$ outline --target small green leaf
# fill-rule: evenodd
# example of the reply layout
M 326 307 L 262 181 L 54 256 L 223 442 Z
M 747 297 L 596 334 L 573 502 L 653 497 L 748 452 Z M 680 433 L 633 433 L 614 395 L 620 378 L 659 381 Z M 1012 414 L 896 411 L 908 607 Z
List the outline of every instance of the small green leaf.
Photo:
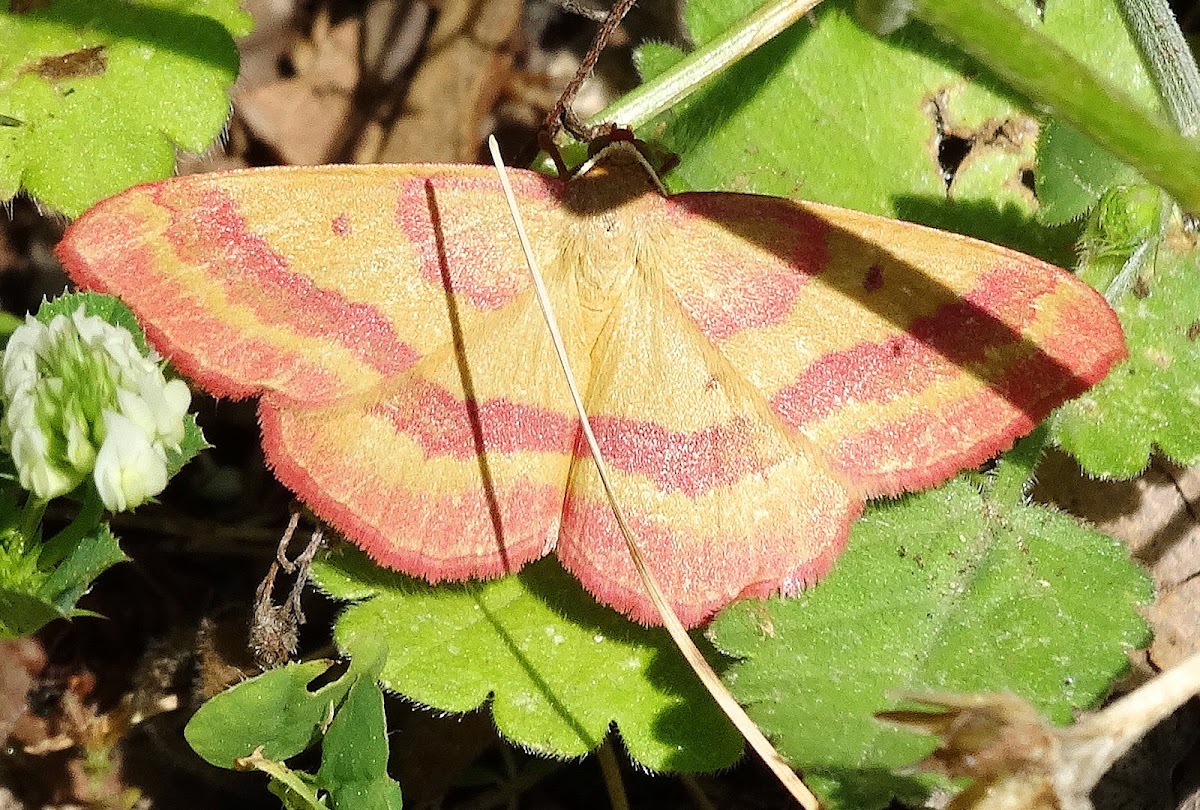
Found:
M 1086 261 L 1097 258 L 1120 256 L 1120 261 L 1125 261 L 1142 245 L 1159 239 L 1164 229 L 1163 219 L 1166 206 L 1163 193 L 1157 188 L 1143 184 L 1131 185 L 1115 185 L 1106 189 L 1099 199 L 1081 237 L 1081 247 Z
M 168 477 L 173 477 L 185 465 L 194 458 L 203 450 L 211 446 L 205 438 L 196 420 L 195 414 L 190 413 L 185 417 L 184 432 L 184 437 L 178 449 L 167 448 L 167 471 Z
M 402 804 L 399 784 L 387 777 L 388 745 L 382 693 L 373 676 L 357 678 L 326 732 L 322 745 L 322 762 L 316 778 L 318 785 L 329 792 L 331 810 L 400 810 Z
M 1148 270 L 1114 304 L 1125 331 L 1130 354 L 1104 381 L 1058 411 L 1053 420 L 1053 439 L 1077 458 L 1083 468 L 1092 475 L 1120 478 L 1134 477 L 1145 468 L 1154 447 L 1181 465 L 1200 463 L 1200 327 L 1200 253 L 1177 253 L 1164 244 L 1147 264 Z M 1103 291 L 1119 270 L 1120 256 L 1099 258 L 1083 268 L 1080 275 Z
M 1114 185 L 1137 182 L 1137 174 L 1071 127 L 1051 120 L 1044 123 L 1041 130 L 1037 154 L 1037 169 L 1035 175 L 1036 191 L 1039 202 L 1038 220 L 1047 225 L 1059 225 L 1080 218 L 1092 208 L 1106 189 Z
M 8 572 L 0 572 L 0 639 L 11 639 L 30 635 L 55 619 L 62 618 L 62 614 L 53 604 L 36 593 L 32 593 L 23 588 L 10 586 L 5 582 Z
M 816 778 L 829 807 L 867 810 L 886 806 L 893 796 L 911 797 L 925 788 L 924 778 L 891 775 L 891 769 L 912 764 L 932 750 L 931 739 L 876 723 L 872 713 L 899 705 L 894 693 L 901 690 L 1012 691 L 1030 700 L 1056 722 L 1067 722 L 1075 711 L 1093 706 L 1127 665 L 1126 650 L 1146 643 L 1150 633 L 1136 608 L 1152 598 L 1152 585 L 1118 541 L 1080 526 L 1071 519 L 1044 508 L 1003 504 L 986 498 L 961 477 L 939 489 L 874 507 L 854 528 L 848 548 L 826 580 L 796 599 L 738 603 L 720 615 L 710 633 L 719 649 L 743 659 L 726 673 L 730 688 L 790 762 Z
M 203 152 L 223 130 L 229 113 L 228 91 L 237 75 L 238 59 L 232 36 L 248 33 L 251 21 L 234 0 L 121 0 L 99 3 L 89 0 L 55 0 L 26 13 L 0 12 L 0 110 L 21 125 L 0 127 L 0 199 L 8 199 L 23 189 L 50 208 L 74 217 L 97 201 L 139 182 L 171 176 L 177 150 Z
M 16 316 L 8 312 L 2 312 L 0 315 L 0 344 L 3 344 L 17 327 L 23 322 L 23 319 Z
M 305 750 L 316 741 L 354 682 L 344 677 L 311 692 L 307 686 L 332 666 L 332 661 L 319 660 L 285 665 L 239 684 L 211 699 L 200 708 L 185 727 L 185 737 L 193 749 L 205 760 L 218 767 L 233 768 L 236 760 L 249 756 L 262 746 L 262 756 L 274 761 L 283 761 Z
M 47 569 L 38 563 L 44 547 L 39 543 L 23 544 L 14 531 L 6 531 L 0 546 L 0 638 L 30 635 L 52 620 L 92 614 L 76 607 L 78 601 L 90 588 L 95 579 L 107 569 L 126 559 L 107 523 L 90 526 L 86 534 L 64 551 L 65 557 Z
M 98 525 L 78 543 L 68 556 L 55 566 L 42 587 L 43 596 L 54 603 L 64 615 L 71 615 L 76 602 L 90 589 L 91 583 L 105 570 L 126 559 L 107 522 Z
M 313 690 L 309 685 L 328 670 L 332 662 L 322 661 L 288 664 L 232 687 L 204 704 L 185 728 L 185 738 L 198 754 L 217 767 L 252 767 L 272 776 L 271 790 L 283 801 L 285 807 L 312 810 L 329 806 L 336 810 L 399 810 L 402 801 L 398 785 L 386 776 L 388 752 L 382 695 L 375 680 L 384 661 L 384 650 L 378 638 L 363 638 L 349 645 L 350 665 L 339 679 Z M 322 737 L 322 764 L 317 776 L 287 767 L 283 761 L 304 751 Z
M 598 746 L 614 723 L 630 756 L 651 770 L 702 771 L 728 766 L 741 756 L 741 740 L 683 660 L 664 630 L 635 625 L 594 601 L 552 558 L 527 566 L 520 574 L 490 581 L 435 586 L 376 567 L 363 553 L 346 547 L 312 568 L 317 584 L 335 598 L 357 600 L 338 619 L 334 635 L 343 646 L 362 638 L 383 638 L 390 650 L 380 678 L 386 688 L 442 711 L 468 712 L 490 700 L 499 731 L 519 746 L 555 757 L 579 757 Z

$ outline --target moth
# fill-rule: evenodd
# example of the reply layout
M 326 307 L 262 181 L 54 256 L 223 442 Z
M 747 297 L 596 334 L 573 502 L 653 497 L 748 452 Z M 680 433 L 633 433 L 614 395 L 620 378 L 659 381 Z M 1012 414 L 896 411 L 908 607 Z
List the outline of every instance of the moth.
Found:
M 1118 321 L 1101 296 L 1064 270 L 1010 250 L 949 233 L 814 203 L 725 192 L 668 194 L 633 143 L 615 140 L 566 181 L 514 169 L 512 181 L 621 507 L 668 599 L 685 625 L 701 624 L 734 599 L 793 593 L 820 578 L 838 556 L 866 499 L 931 487 L 1009 447 L 1058 405 L 1100 380 L 1126 353 Z M 257 397 L 266 458 L 277 476 L 320 516 L 384 566 L 435 581 L 500 576 L 552 551 L 598 600 L 643 623 L 660 621 L 632 565 L 587 451 L 494 170 L 460 164 L 255 169 L 184 177 L 136 187 L 96 205 L 70 227 L 57 253 L 79 286 L 118 295 L 136 312 L 157 349 L 200 387 L 220 397 Z

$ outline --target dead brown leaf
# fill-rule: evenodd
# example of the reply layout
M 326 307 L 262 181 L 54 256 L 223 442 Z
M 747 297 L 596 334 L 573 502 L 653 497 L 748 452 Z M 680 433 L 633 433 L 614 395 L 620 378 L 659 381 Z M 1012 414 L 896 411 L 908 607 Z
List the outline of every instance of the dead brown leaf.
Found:
M 19 73 L 36 75 L 49 81 L 55 81 L 101 75 L 107 70 L 107 58 L 104 45 L 83 48 L 75 51 L 54 56 L 45 57 L 21 69 Z
M 326 162 L 351 108 L 352 95 L 359 78 L 357 59 L 359 43 L 359 23 L 357 19 L 348 19 L 336 25 L 330 25 L 328 15 L 319 15 L 309 39 L 299 40 L 292 49 L 291 60 L 297 74 L 243 90 L 235 91 L 234 98 L 236 108 L 249 129 L 259 138 L 274 148 L 284 162 L 296 165 L 312 165 Z
M 522 0 L 444 0 L 435 26 L 426 45 L 424 58 L 413 76 L 402 106 L 386 136 L 378 158 L 382 162 L 469 162 L 475 160 L 487 117 L 508 82 L 513 58 L 512 42 L 517 33 L 521 17 Z

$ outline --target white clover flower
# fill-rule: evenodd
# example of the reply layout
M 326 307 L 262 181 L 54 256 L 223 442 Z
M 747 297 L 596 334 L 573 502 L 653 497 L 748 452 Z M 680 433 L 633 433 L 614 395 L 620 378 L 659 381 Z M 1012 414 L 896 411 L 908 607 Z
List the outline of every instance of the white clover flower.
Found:
M 106 437 L 96 458 L 94 479 L 102 501 L 111 511 L 123 511 L 138 505 L 162 491 L 168 480 L 165 458 L 159 447 L 151 443 L 146 432 L 132 420 L 114 411 L 105 411 L 103 415 Z
M 104 505 L 117 512 L 135 507 L 161 492 L 167 483 L 166 456 L 168 449 L 178 449 L 184 435 L 190 392 L 181 380 L 166 381 L 156 355 L 142 356 L 128 331 L 85 313 L 81 305 L 71 316 L 57 315 L 46 325 L 31 317 L 12 334 L 0 362 L 4 408 L 0 436 L 12 455 L 22 486 L 45 500 L 70 492 L 91 474 Z

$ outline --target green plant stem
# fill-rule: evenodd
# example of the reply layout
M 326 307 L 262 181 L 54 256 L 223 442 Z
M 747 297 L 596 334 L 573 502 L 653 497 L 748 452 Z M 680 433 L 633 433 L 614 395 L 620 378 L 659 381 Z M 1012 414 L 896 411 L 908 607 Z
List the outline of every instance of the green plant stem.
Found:
M 237 765 L 240 770 L 257 770 L 267 774 L 280 786 L 289 791 L 293 800 L 288 806 L 294 808 L 298 806 L 295 802 L 302 802 L 305 810 L 323 810 L 326 806 L 314 789 L 310 786 L 296 773 L 283 764 L 266 758 L 257 751 L 250 756 L 239 761 Z
M 716 38 L 691 52 L 657 78 L 641 85 L 586 121 L 589 126 L 604 123 L 615 123 L 622 127 L 637 129 L 695 92 L 709 80 L 789 27 L 818 5 L 822 0 L 775 0 L 740 20 Z M 554 169 L 550 159 L 543 154 L 535 160 L 534 167 L 544 171 Z M 558 139 L 560 146 L 567 146 L 571 139 L 565 134 Z
M 1121 0 L 1119 4 L 1129 26 L 1132 35 L 1144 57 L 1173 121 L 1184 136 L 1195 137 L 1200 131 L 1200 71 L 1167 0 Z
M 39 566 L 47 570 L 65 559 L 78 544 L 99 525 L 104 512 L 104 507 L 99 495 L 93 488 L 89 487 L 80 511 L 67 526 L 45 544 L 39 557 Z
M 7 339 L 17 327 L 24 323 L 23 319 L 6 312 L 0 314 L 0 338 Z
M 1171 124 L 1139 107 L 1136 102 L 1098 76 L 1066 51 L 993 0 L 913 0 L 913 14 L 936 30 L 940 36 L 978 60 L 1037 107 L 1088 135 L 1093 141 L 1139 171 L 1147 179 L 1167 191 L 1188 212 L 1200 211 L 1200 149 L 1176 132 Z
M 1023 503 L 1034 481 L 1034 471 L 1041 461 L 1048 446 L 1049 432 L 1048 424 L 1044 421 L 1030 434 L 1017 442 L 1011 450 L 1001 456 L 991 476 L 988 491 L 991 500 L 1004 504 L 1018 504 Z
M 642 85 L 597 114 L 589 123 L 612 122 L 633 128 L 643 125 L 662 112 L 688 97 L 710 79 L 782 32 L 819 4 L 820 0 L 776 0 L 742 19 L 720 36 L 691 52 L 655 80 Z
M 21 516 L 19 528 L 23 546 L 29 549 L 36 537 L 48 504 L 48 502 L 31 493 L 27 500 Z

